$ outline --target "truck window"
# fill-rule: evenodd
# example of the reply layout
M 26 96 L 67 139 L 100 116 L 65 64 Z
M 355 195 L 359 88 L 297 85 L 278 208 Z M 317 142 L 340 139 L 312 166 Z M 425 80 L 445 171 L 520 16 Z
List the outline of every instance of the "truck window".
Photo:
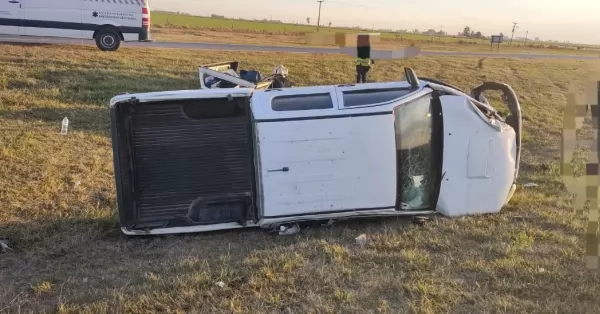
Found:
M 290 95 L 281 96 L 273 97 L 271 105 L 273 111 L 287 111 L 308 110 L 329 109 L 333 109 L 334 107 L 333 101 L 330 93 L 322 93 L 320 94 Z
M 428 209 L 432 207 L 431 196 L 434 187 L 432 175 L 433 170 L 432 151 L 432 120 L 431 108 L 432 96 L 430 94 L 397 107 L 393 110 L 397 158 L 398 184 L 401 208 L 406 209 Z
M 361 90 L 343 91 L 343 101 L 344 107 L 352 107 L 370 105 L 382 103 L 391 101 L 402 97 L 410 93 L 410 89 L 406 88 L 390 88 L 386 89 L 373 89 Z

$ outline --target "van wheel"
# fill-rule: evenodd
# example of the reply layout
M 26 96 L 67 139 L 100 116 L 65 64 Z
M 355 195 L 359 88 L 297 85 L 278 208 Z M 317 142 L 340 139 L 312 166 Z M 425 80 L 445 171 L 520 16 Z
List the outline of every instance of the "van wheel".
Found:
M 106 28 L 99 31 L 96 35 L 96 43 L 99 49 L 103 51 L 116 51 L 120 47 L 121 39 L 119 35 L 116 30 L 110 28 Z

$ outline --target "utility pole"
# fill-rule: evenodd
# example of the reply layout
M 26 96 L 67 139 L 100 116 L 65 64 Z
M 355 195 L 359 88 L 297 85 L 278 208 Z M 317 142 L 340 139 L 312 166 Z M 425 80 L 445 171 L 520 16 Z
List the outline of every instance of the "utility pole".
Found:
M 525 47 L 527 45 L 528 35 L 528 29 L 526 32 L 525 43 Z
M 509 44 L 510 47 L 512 45 L 512 41 L 514 36 L 515 29 L 518 28 L 517 24 L 518 24 L 517 22 L 513 22 L 513 25 L 511 38 Z
M 320 25 L 321 8 L 321 6 L 324 1 L 325 0 L 317 0 L 317 1 L 319 4 L 318 23 L 317 21 L 317 32 L 319 31 Z
M 440 26 L 440 31 L 439 38 L 441 41 L 441 37 L 443 34 L 443 25 Z

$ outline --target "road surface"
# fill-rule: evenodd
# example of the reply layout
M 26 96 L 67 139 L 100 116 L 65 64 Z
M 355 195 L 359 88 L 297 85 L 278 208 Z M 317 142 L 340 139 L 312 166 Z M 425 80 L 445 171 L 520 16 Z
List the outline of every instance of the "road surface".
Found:
M 245 45 L 229 44 L 203 43 L 181 42 L 127 42 L 122 44 L 122 47 L 138 47 L 198 49 L 207 50 L 242 51 L 269 52 L 310 53 L 327 53 L 334 54 L 343 53 L 341 49 L 337 48 L 328 48 L 277 46 Z M 457 56 L 499 58 L 517 58 L 540 59 L 560 59 L 583 60 L 600 60 L 600 53 L 598 56 L 547 54 L 525 53 L 480 52 L 431 51 L 421 51 L 420 56 Z M 0 35 L 0 42 L 10 43 L 35 44 L 60 44 L 83 45 L 96 45 L 93 40 L 74 39 L 39 37 L 25 37 Z

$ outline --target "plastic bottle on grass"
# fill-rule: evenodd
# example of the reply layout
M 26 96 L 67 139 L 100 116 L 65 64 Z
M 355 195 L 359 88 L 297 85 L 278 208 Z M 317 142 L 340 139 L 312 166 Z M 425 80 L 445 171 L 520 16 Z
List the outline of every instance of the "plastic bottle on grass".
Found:
M 69 121 L 67 117 L 65 117 L 62 121 L 61 135 L 67 135 L 68 131 Z

